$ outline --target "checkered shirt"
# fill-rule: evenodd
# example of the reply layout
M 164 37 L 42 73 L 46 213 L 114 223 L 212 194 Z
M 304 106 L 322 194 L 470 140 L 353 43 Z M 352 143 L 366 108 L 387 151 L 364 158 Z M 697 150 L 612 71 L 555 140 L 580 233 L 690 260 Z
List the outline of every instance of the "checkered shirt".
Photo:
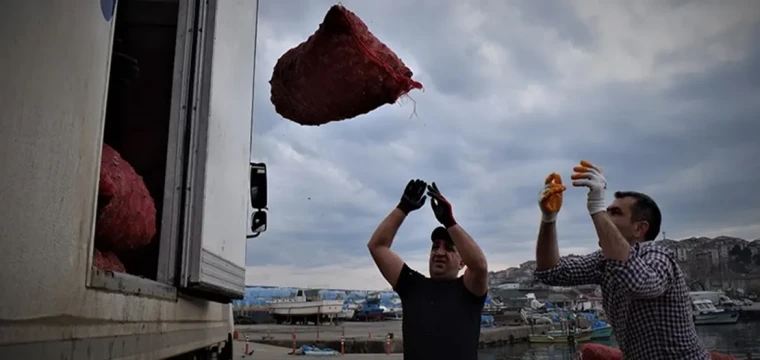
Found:
M 555 268 L 534 272 L 537 280 L 550 286 L 572 286 L 590 284 L 602 285 L 603 305 L 613 329 L 617 341 L 626 360 L 710 360 L 710 355 L 697 336 L 693 316 L 691 301 L 683 274 L 674 259 L 673 252 L 652 242 L 632 245 L 628 260 L 624 262 L 604 258 L 601 250 L 585 256 L 575 257 L 563 257 Z

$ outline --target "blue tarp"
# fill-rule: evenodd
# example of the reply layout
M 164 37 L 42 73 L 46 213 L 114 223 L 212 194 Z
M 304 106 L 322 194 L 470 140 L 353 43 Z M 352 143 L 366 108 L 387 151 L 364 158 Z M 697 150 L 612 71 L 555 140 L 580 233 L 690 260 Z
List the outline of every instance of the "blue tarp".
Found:
M 597 320 L 595 321 L 594 321 L 592 325 L 592 329 L 602 328 L 607 326 L 608 324 L 605 322 L 603 321 Z
M 593 320 L 597 319 L 597 315 L 593 313 L 582 312 L 578 314 L 582 315 L 585 319 L 589 320 Z
M 315 355 L 320 356 L 318 355 L 325 356 L 338 355 L 339 353 L 333 349 L 327 348 L 321 348 L 313 347 L 308 345 L 304 345 L 297 349 L 295 355 Z

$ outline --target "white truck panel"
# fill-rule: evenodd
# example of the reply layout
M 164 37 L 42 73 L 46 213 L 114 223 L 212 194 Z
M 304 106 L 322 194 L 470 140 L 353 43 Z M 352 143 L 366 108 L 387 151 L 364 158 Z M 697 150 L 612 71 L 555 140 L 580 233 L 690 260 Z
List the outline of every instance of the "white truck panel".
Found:
M 253 87 L 258 1 L 242 0 L 212 1 L 209 6 L 215 17 L 213 28 L 213 42 L 207 42 L 207 58 L 203 61 L 209 61 L 208 56 L 213 60 L 210 71 L 210 97 L 200 100 L 209 112 L 201 115 L 201 122 L 207 119 L 207 130 L 199 136 L 205 136 L 205 155 L 204 168 L 197 171 L 203 178 L 202 211 L 200 238 L 200 249 L 192 249 L 190 276 L 191 282 L 223 289 L 241 296 L 244 292 L 246 239 L 250 197 L 249 169 L 251 144 Z
M 0 107 L 3 111 L 0 127 L 0 154 L 2 214 L 0 218 L 0 286 L 3 290 L 0 309 L 0 359 L 10 348 L 3 345 L 61 340 L 56 349 L 72 348 L 75 339 L 79 342 L 98 337 L 77 350 L 109 352 L 112 357 L 129 357 L 128 352 L 147 349 L 155 352 L 140 358 L 160 358 L 209 344 L 210 339 L 224 338 L 230 330 L 230 305 L 179 297 L 171 301 L 103 291 L 86 287 L 93 243 L 94 221 L 113 23 L 105 20 L 98 3 L 93 1 L 25 0 L 4 0 L 0 6 L 0 67 L 4 74 L 0 83 Z M 241 154 L 248 156 L 248 140 L 236 145 L 236 164 L 216 169 L 242 175 L 229 186 L 243 189 L 246 176 Z M 232 94 L 245 105 L 231 105 L 237 112 L 250 111 L 250 89 L 238 88 L 247 96 Z M 240 263 L 245 241 L 241 235 L 237 245 L 226 245 L 223 254 L 236 254 Z M 225 232 L 225 238 L 244 232 L 243 217 L 224 223 L 241 228 Z M 126 346 L 108 349 L 108 336 L 117 336 Z M 249 124 L 250 116 L 235 116 L 225 120 Z M 237 134 L 214 135 L 231 142 L 240 141 Z M 241 198 L 233 204 L 245 214 Z M 231 55 L 250 56 L 250 50 L 245 53 L 231 51 Z M 252 76 L 250 71 L 243 70 L 235 76 Z M 43 349 L 39 343 L 25 349 Z M 239 131 L 246 136 L 250 125 Z M 51 358 L 58 358 L 56 350 L 51 350 Z M 212 177 L 218 187 L 221 179 Z M 96 355 L 75 358 L 101 358 Z M 215 221 L 222 221 L 219 213 Z
M 252 126 L 253 70 L 255 55 L 257 1 L 241 0 L 225 0 L 217 2 L 215 37 L 211 78 L 211 92 L 207 141 L 207 153 L 202 242 L 204 248 L 240 266 L 245 267 L 245 252 L 250 189 L 249 184 L 250 143 Z M 246 39 L 242 44 L 238 37 Z

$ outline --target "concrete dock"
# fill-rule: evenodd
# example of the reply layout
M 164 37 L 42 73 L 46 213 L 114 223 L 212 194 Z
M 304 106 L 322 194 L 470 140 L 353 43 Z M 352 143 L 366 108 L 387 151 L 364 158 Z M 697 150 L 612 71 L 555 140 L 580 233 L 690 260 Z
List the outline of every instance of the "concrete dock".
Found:
M 295 357 L 287 354 L 292 350 L 289 348 L 281 347 L 251 342 L 248 343 L 249 352 L 253 350 L 253 353 L 249 355 L 244 354 L 246 343 L 242 341 L 235 341 L 234 346 L 233 359 L 255 359 L 278 360 L 292 359 Z M 392 354 L 388 355 L 384 354 L 347 354 L 340 357 L 343 359 L 361 359 L 368 360 L 391 359 L 403 359 L 403 354 Z
M 386 346 L 390 348 L 390 353 L 402 353 L 403 347 L 401 321 L 385 321 L 383 322 L 347 322 L 339 326 L 331 325 L 279 325 L 273 324 L 251 325 L 236 325 L 240 340 L 248 337 L 249 341 L 291 349 L 294 343 L 296 348 L 302 345 L 315 345 L 340 350 L 341 346 L 340 341 L 344 336 L 344 353 L 386 354 Z M 540 333 L 547 330 L 548 326 L 537 325 L 533 326 L 498 327 L 481 329 L 480 344 L 481 348 L 501 346 L 511 343 L 526 341 L 530 333 Z

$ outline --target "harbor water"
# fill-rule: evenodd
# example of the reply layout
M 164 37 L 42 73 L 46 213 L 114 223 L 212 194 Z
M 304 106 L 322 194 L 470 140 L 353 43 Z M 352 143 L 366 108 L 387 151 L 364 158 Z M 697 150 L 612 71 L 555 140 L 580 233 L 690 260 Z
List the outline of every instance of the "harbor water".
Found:
M 746 323 L 741 323 L 726 325 L 697 326 L 697 330 L 701 339 L 708 349 L 731 354 L 742 360 L 747 359 L 747 355 L 752 354 L 751 359 L 760 360 L 760 323 L 756 322 Z M 565 344 L 538 344 L 521 343 L 498 348 L 480 350 L 479 360 L 573 360 L 580 345 L 575 348 Z M 614 338 L 597 342 L 606 345 L 616 346 Z

